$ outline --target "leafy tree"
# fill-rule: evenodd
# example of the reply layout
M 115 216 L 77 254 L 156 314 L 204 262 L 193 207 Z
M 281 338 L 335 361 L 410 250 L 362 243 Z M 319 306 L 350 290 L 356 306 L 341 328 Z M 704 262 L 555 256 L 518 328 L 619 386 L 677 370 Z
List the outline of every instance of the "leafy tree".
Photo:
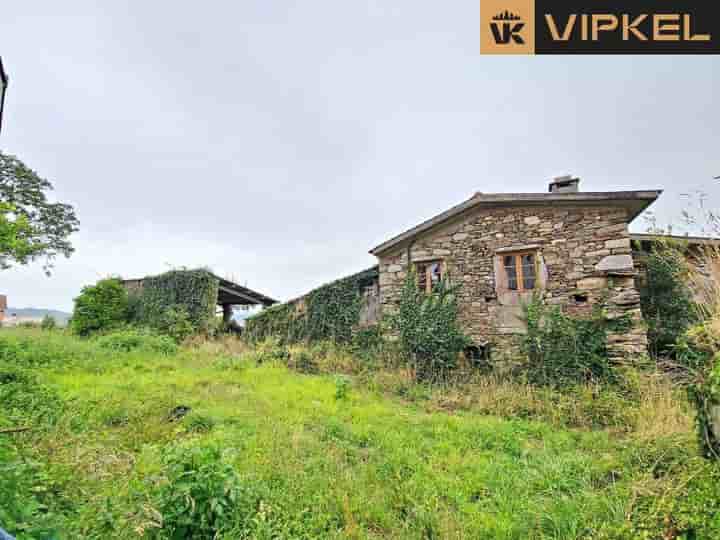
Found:
M 452 370 L 456 368 L 459 354 L 470 342 L 460 329 L 457 322 L 458 308 L 456 293 L 458 287 L 452 287 L 444 277 L 429 295 L 418 289 L 416 273 L 409 272 L 403 287 L 397 313 L 390 316 L 390 326 L 398 334 L 402 348 L 410 357 L 418 380 L 436 381 L 445 379 Z
M 48 274 L 57 255 L 70 256 L 74 250 L 68 238 L 72 233 L 77 231 L 79 223 L 71 206 L 66 204 L 48 202 L 46 192 L 53 189 L 52 184 L 38 175 L 17 158 L 0 152 L 0 268 L 5 269 L 15 263 L 23 265 L 41 257 L 45 257 L 44 268 Z
M 33 247 L 28 238 L 32 234 L 32 230 L 28 221 L 25 217 L 15 213 L 15 206 L 5 203 L 0 203 L 0 245 L 3 253 L 10 252 L 14 253 L 17 259 L 22 260 L 26 260 L 32 255 Z M 0 258 L 0 267 L 7 268 L 9 264 L 2 258 Z
M 57 327 L 57 323 L 54 317 L 53 318 L 50 314 L 46 314 L 43 318 L 41 322 L 41 328 L 44 330 L 53 330 Z
M 100 281 L 95 285 L 83 287 L 79 296 L 76 298 L 71 323 L 72 330 L 79 335 L 86 336 L 95 332 L 109 330 L 119 327 L 127 320 L 128 312 L 128 293 L 118 278 L 109 278 Z

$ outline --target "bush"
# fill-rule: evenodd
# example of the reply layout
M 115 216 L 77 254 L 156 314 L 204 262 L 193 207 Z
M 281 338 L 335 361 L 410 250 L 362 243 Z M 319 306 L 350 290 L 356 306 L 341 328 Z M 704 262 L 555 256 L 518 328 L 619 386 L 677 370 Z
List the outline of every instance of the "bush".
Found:
M 51 315 L 47 314 L 42 318 L 41 325 L 40 325 L 43 330 L 48 330 L 46 331 L 54 330 L 57 326 L 56 320 Z
M 656 357 L 673 353 L 676 342 L 693 323 L 697 321 L 697 317 L 688 283 L 689 275 L 689 267 L 685 256 L 680 249 L 664 243 L 656 243 L 647 259 L 646 276 L 645 283 L 640 287 L 641 307 L 643 316 L 648 326 L 648 343 L 651 356 Z
M 257 344 L 255 348 L 246 355 L 252 361 L 254 361 L 258 366 L 264 363 L 279 362 L 287 364 L 290 358 L 290 352 L 285 346 L 281 345 L 279 340 L 273 339 L 268 339 Z
M 307 374 L 317 374 L 320 370 L 318 364 L 311 353 L 304 349 L 300 349 L 291 353 L 289 366 L 300 373 Z
M 151 536 L 160 539 L 204 539 L 219 538 L 223 533 L 244 531 L 248 529 L 259 502 L 259 497 L 241 482 L 240 478 L 223 456 L 217 447 L 209 445 L 198 446 L 185 444 L 167 448 L 163 457 L 166 473 L 166 480 L 154 495 L 155 505 L 162 515 L 162 527 L 151 531 Z
M 336 401 L 342 401 L 347 399 L 350 389 L 350 379 L 345 376 L 337 376 L 335 379 L 335 389 L 336 387 L 335 396 Z
M 175 306 L 167 309 L 159 314 L 153 325 L 155 330 L 174 339 L 177 343 L 181 343 L 195 332 L 195 329 L 186 308 L 179 306 Z
M 652 480 L 638 493 L 625 524 L 615 529 L 609 538 L 674 539 L 720 539 L 720 469 L 717 465 L 688 454 L 686 441 L 662 441 L 634 450 L 641 466 L 647 470 Z
M 617 382 L 618 378 L 608 359 L 606 349 L 606 334 L 607 324 L 601 313 L 597 312 L 587 319 L 576 319 L 565 315 L 558 306 L 551 307 L 544 304 L 539 297 L 535 297 L 528 305 L 524 306 L 524 315 L 527 326 L 527 333 L 521 337 L 521 348 L 527 356 L 527 363 L 521 368 L 530 383 L 542 385 L 563 386 L 581 383 L 594 383 Z M 616 321 L 612 324 L 620 324 Z
M 0 525 L 5 528 L 19 540 L 55 538 L 55 531 L 51 524 L 54 517 L 40 499 L 37 493 L 45 489 L 44 482 L 45 478 L 37 465 L 19 456 L 9 442 L 0 437 Z
M 455 294 L 457 287 L 451 287 L 446 279 L 442 280 L 429 295 L 418 289 L 416 273 L 410 272 L 404 283 L 397 313 L 390 316 L 390 325 L 397 333 L 404 352 L 409 356 L 416 378 L 424 381 L 445 380 L 451 371 L 457 367 L 459 354 L 469 343 L 468 339 L 462 332 L 457 324 L 458 306 Z
M 705 369 L 697 372 L 697 378 L 689 387 L 689 394 L 697 408 L 697 425 L 700 445 L 704 455 L 709 458 L 720 460 L 720 353 L 715 356 L 712 363 Z
M 215 420 L 212 417 L 196 413 L 192 413 L 185 418 L 183 422 L 185 428 L 188 433 L 194 433 L 198 434 L 203 433 L 207 433 L 213 430 L 216 424 Z
M 83 287 L 80 295 L 76 298 L 72 318 L 72 330 L 78 335 L 87 336 L 95 332 L 113 330 L 126 322 L 128 314 L 128 293 L 118 278 L 110 278 L 99 281 L 96 285 Z
M 0 402 L 2 406 L 0 410 L 0 422 L 10 422 L 14 424 L 30 425 L 34 428 L 44 425 L 53 424 L 63 410 L 63 402 L 51 388 L 39 383 L 35 375 L 25 369 L 0 363 Z
M 175 342 L 168 336 L 154 334 L 150 332 L 136 329 L 125 329 L 127 330 L 117 331 L 97 338 L 97 344 L 100 348 L 115 352 L 127 353 L 139 349 L 168 355 L 176 353 L 178 348 Z

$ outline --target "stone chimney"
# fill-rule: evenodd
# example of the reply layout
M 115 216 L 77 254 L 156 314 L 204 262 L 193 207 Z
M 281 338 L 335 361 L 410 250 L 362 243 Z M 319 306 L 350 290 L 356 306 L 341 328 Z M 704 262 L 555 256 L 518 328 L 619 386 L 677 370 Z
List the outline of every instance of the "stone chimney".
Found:
M 549 193 L 574 193 L 579 191 L 579 186 L 580 178 L 573 178 L 570 174 L 565 176 L 557 177 L 552 180 L 549 185 Z

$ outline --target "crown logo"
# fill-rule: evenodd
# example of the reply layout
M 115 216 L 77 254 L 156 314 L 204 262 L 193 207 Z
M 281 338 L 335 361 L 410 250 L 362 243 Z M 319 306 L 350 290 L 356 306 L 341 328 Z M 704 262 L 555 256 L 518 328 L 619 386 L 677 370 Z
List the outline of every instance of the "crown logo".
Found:
M 506 10 L 505 11 L 494 16 L 491 20 L 500 21 L 518 21 L 522 20 L 521 17 Z

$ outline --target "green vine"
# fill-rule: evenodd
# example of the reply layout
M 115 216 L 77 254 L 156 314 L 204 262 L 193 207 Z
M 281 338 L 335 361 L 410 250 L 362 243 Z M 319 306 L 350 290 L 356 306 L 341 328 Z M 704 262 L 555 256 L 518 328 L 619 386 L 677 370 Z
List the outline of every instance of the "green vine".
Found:
M 145 278 L 141 289 L 131 301 L 134 319 L 141 324 L 153 327 L 166 325 L 169 313 L 182 314 L 182 318 L 186 318 L 196 332 L 203 332 L 211 329 L 215 321 L 215 311 L 218 295 L 219 280 L 211 273 L 203 269 L 195 270 L 173 270 L 157 276 Z
M 328 340 L 338 343 L 347 343 L 351 341 L 358 322 L 362 305 L 362 289 L 373 282 L 378 276 L 377 266 L 370 269 L 319 287 L 301 299 L 268 308 L 246 321 L 245 334 L 247 340 L 254 342 L 272 337 L 278 339 L 283 343 Z

